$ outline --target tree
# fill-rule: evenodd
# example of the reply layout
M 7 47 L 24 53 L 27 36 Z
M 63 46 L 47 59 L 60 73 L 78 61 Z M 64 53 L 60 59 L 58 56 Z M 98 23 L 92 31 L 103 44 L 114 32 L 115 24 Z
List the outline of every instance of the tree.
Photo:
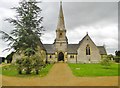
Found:
M 43 17 L 42 18 L 40 14 L 42 10 L 35 4 L 39 3 L 35 1 L 37 0 L 29 0 L 28 2 L 25 0 L 24 0 L 19 3 L 19 7 L 15 7 L 12 9 L 15 9 L 17 13 L 16 18 L 17 19 L 11 19 L 13 18 L 5 19 L 14 25 L 15 27 L 11 32 L 10 34 L 5 33 L 4 31 L 0 31 L 3 34 L 2 39 L 4 39 L 6 42 L 9 41 L 11 42 L 8 44 L 10 47 L 9 49 L 13 49 L 12 48 L 17 52 L 25 51 L 27 48 L 31 48 L 32 50 L 36 51 L 37 45 L 38 45 L 38 41 L 40 41 L 41 33 L 43 30 L 43 26 L 41 25 Z
M 117 56 L 114 56 L 114 58 L 115 62 L 120 63 L 120 51 L 115 51 L 115 55 Z
M 5 33 L 4 31 L 0 31 L 0 33 L 2 33 L 3 34 L 2 39 L 4 39 L 6 43 L 7 42 L 9 41 L 9 44 L 7 44 L 11 47 L 7 48 L 9 49 L 7 50 L 14 49 L 16 53 L 23 54 L 28 57 L 24 58 L 24 60 L 21 60 L 21 63 L 18 59 L 18 63 L 21 67 L 22 66 L 26 68 L 26 73 L 29 74 L 31 70 L 31 59 L 30 59 L 32 55 L 34 55 L 37 51 L 37 49 L 40 39 L 43 30 L 42 21 L 43 18 L 40 13 L 42 12 L 41 8 L 36 5 L 40 2 L 38 2 L 35 0 L 27 0 L 29 1 L 24 0 L 20 2 L 19 1 L 19 6 L 17 7 L 11 8 L 15 10 L 17 14 L 15 19 L 11 18 L 7 19 L 6 20 L 14 25 L 15 28 L 12 30 L 10 34 Z

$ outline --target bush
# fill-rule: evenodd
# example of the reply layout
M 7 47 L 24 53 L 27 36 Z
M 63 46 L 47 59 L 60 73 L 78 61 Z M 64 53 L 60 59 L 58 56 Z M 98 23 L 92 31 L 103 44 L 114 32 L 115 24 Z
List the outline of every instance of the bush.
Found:
M 37 55 L 34 55 L 30 57 L 27 56 L 23 58 L 19 59 L 16 61 L 18 69 L 18 73 L 21 74 L 22 74 L 23 69 L 26 73 L 26 74 L 30 74 L 32 72 L 30 71 L 35 71 L 36 74 L 39 74 L 39 70 L 44 66 L 44 63 L 42 59 Z
M 101 65 L 105 67 L 104 68 L 108 69 L 110 67 L 111 63 L 109 58 L 107 57 L 105 58 L 103 58 L 101 62 Z
M 18 66 L 17 67 L 18 73 L 21 74 L 22 74 L 22 68 L 23 70 L 22 62 L 23 64 L 23 59 L 17 59 L 16 62 Z
M 33 70 L 35 70 L 36 74 L 39 74 L 39 70 L 41 70 L 41 69 L 44 65 L 44 63 L 42 59 L 39 59 L 41 58 L 37 55 L 35 55 L 31 57 L 32 61 L 31 65 L 32 65 Z
M 115 56 L 114 58 L 115 62 L 120 63 L 120 56 Z

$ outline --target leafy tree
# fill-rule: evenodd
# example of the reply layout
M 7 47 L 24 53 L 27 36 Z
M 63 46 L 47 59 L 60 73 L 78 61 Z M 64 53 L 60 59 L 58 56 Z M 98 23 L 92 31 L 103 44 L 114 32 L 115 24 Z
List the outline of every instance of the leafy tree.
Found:
M 32 67 L 31 65 L 32 61 L 31 59 L 30 59 L 33 54 L 34 56 L 37 51 L 38 46 L 40 39 L 43 30 L 42 21 L 43 18 L 40 13 L 41 13 L 42 9 L 36 5 L 40 2 L 38 2 L 35 0 L 27 0 L 29 1 L 24 0 L 20 2 L 19 1 L 19 6 L 17 7 L 11 8 L 14 9 L 16 11 L 17 15 L 16 14 L 15 19 L 12 18 L 6 19 L 7 21 L 14 25 L 15 28 L 12 30 L 10 34 L 5 33 L 4 31 L 0 31 L 0 33 L 2 33 L 3 34 L 2 39 L 4 39 L 6 43 L 7 42 L 9 41 L 9 44 L 7 44 L 11 47 L 7 48 L 9 49 L 7 50 L 14 49 L 16 53 L 23 54 L 28 57 L 25 58 L 21 58 L 24 60 L 18 60 L 17 63 L 19 66 L 18 65 L 19 73 L 21 74 L 23 69 L 27 70 L 26 71 L 26 74 L 30 74 Z M 37 69 L 36 66 L 35 68 Z M 40 57 L 39 59 L 41 59 Z

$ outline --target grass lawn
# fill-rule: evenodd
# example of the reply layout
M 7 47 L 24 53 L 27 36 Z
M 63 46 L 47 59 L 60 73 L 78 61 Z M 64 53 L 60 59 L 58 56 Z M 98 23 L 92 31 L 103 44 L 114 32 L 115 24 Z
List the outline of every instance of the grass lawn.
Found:
M 11 76 L 24 77 L 32 77 L 36 76 L 39 77 L 37 76 L 41 77 L 46 76 L 53 65 L 54 64 L 49 64 L 47 65 L 46 66 L 46 67 L 41 69 L 41 71 L 39 71 L 39 75 L 34 74 L 36 73 L 32 73 L 28 75 L 27 75 L 23 73 L 22 75 L 18 74 L 17 67 L 13 65 L 11 65 L 0 67 L 0 74 L 7 76 Z M 1 70 L 2 67 L 2 72 Z
M 111 65 L 109 69 L 105 69 L 101 64 L 72 64 L 70 63 L 68 64 L 71 69 L 73 74 L 76 76 L 118 76 L 118 64 L 111 64 Z

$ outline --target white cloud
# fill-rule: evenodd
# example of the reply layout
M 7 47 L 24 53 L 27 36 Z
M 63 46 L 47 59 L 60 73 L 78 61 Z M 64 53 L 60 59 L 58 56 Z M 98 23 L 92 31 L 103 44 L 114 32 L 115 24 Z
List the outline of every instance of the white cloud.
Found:
M 46 31 L 42 37 L 41 38 L 42 43 L 45 44 L 50 44 L 54 43 L 55 35 L 56 37 L 55 31 L 49 32 Z

